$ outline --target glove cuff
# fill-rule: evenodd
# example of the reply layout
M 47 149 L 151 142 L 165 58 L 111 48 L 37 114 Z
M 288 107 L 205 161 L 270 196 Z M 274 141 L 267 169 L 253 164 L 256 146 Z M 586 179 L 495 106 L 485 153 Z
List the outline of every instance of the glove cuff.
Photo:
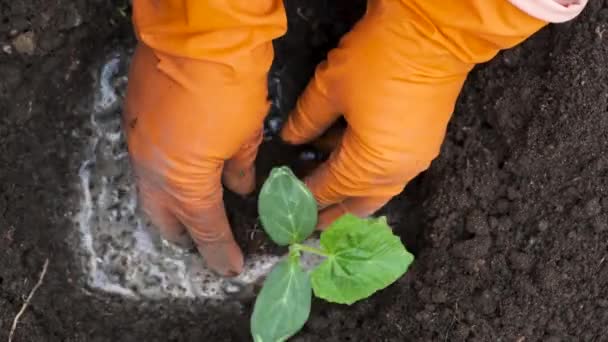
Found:
M 589 0 L 568 1 L 573 4 L 563 5 L 564 1 L 562 0 L 509 0 L 510 3 L 531 16 L 544 21 L 552 23 L 562 23 L 573 19 L 581 13 L 588 1 Z
M 138 39 L 155 50 L 170 55 L 231 65 L 238 64 L 240 60 L 262 45 L 270 45 L 272 40 L 284 34 L 287 27 L 285 11 L 281 0 L 265 0 L 247 1 L 243 0 L 199 1 L 195 0 L 179 1 L 133 0 L 133 23 Z

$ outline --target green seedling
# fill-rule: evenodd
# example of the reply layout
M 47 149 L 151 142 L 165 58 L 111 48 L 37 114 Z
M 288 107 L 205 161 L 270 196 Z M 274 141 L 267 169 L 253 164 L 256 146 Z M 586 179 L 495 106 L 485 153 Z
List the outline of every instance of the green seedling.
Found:
M 251 334 L 256 342 L 284 341 L 299 331 L 309 318 L 312 294 L 329 302 L 344 304 L 351 304 L 367 297 L 391 284 L 404 274 L 414 259 L 388 225 L 385 217 L 362 219 L 347 213 L 320 234 L 320 248 L 315 248 L 301 243 L 313 233 L 317 224 L 317 206 L 313 196 L 304 184 L 286 166 L 272 169 L 271 174 L 262 187 L 259 199 L 259 216 L 265 231 L 276 244 L 289 247 L 288 256 L 277 264 L 268 275 L 256 300 L 251 321 Z M 325 259 L 311 271 L 305 271 L 300 264 L 301 253 L 313 253 L 321 256 Z

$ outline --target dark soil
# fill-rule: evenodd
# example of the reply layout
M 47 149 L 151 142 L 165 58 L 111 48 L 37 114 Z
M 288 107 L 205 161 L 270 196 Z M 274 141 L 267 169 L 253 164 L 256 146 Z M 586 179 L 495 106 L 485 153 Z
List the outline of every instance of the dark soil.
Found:
M 311 319 L 294 341 L 608 341 L 608 112 L 608 1 L 594 0 L 575 22 L 547 27 L 520 46 L 504 53 L 472 73 L 460 98 L 439 158 L 398 197 L 384 209 L 396 231 L 416 254 L 416 262 L 404 278 L 372 298 L 349 307 L 315 302 Z M 84 142 L 72 132 L 85 126 L 95 73 L 108 52 L 133 46 L 126 1 L 74 0 L 17 0 L 0 2 L 0 231 L 0 340 L 5 341 L 13 319 L 36 280 L 46 258 L 51 259 L 48 275 L 19 324 L 15 341 L 248 341 L 249 304 L 235 313 L 234 306 L 207 307 L 184 301 L 135 302 L 102 293 L 91 293 L 82 287 L 79 261 L 74 258 L 67 242 L 75 229 L 72 219 L 78 198 L 76 175 Z M 284 115 L 293 105 L 317 63 L 361 13 L 365 1 L 311 0 L 286 0 L 290 21 L 289 34 L 276 42 L 277 58 L 269 84 L 275 104 L 272 115 Z M 230 198 L 230 215 L 240 242 L 246 245 L 245 229 L 255 222 L 255 201 Z M 264 146 L 259 162 L 262 170 L 283 162 L 277 151 L 297 152 L 269 143 Z M 19 36 L 19 51 L 12 45 Z

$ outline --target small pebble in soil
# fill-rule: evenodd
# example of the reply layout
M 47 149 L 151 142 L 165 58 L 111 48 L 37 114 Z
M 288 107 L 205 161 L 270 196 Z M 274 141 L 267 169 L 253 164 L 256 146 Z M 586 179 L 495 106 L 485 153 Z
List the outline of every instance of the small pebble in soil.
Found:
M 507 199 L 503 198 L 500 198 L 496 203 L 496 208 L 499 214 L 505 214 L 509 211 L 510 203 Z
M 60 33 L 58 34 L 52 31 L 47 31 L 42 34 L 42 38 L 38 41 L 40 42 L 39 46 L 41 50 L 45 53 L 53 50 L 58 48 L 64 43 L 65 39 L 65 34 Z
M 521 54 L 520 49 L 515 48 L 508 50 L 504 51 L 502 55 L 502 59 L 505 65 L 509 67 L 514 67 L 519 63 L 520 57 Z
M 549 225 L 549 223 L 545 220 L 541 220 L 538 224 L 538 230 L 542 232 L 546 231 L 548 229 Z
M 74 5 L 66 7 L 66 11 L 65 16 L 66 18 L 63 24 L 64 28 L 69 29 L 77 27 L 81 25 L 83 20 L 77 8 Z
M 509 216 L 502 216 L 498 221 L 498 229 L 501 231 L 509 231 L 512 227 L 513 226 L 513 222 Z
M 528 254 L 517 251 L 512 251 L 509 253 L 508 260 L 510 265 L 512 269 L 526 272 L 530 270 L 533 266 L 534 258 Z
M 554 290 L 558 288 L 560 284 L 560 273 L 552 267 L 546 267 L 541 269 L 540 269 L 537 276 L 537 280 L 540 286 L 547 290 Z
M 267 120 L 267 127 L 271 134 L 274 135 L 278 134 L 281 128 L 282 124 L 282 119 L 280 118 L 271 118 Z
M 604 197 L 601 201 L 601 204 L 604 210 L 608 211 L 608 197 Z
M 469 273 L 478 273 L 487 271 L 487 265 L 486 260 L 482 259 L 478 259 L 474 260 L 465 260 L 463 264 L 464 269 Z
M 539 292 L 537 288 L 532 281 L 529 276 L 515 276 L 512 282 L 514 286 L 514 288 L 521 292 L 531 296 L 537 296 Z
M 34 54 L 36 48 L 35 35 L 33 32 L 29 31 L 18 35 L 13 39 L 12 43 L 16 51 L 21 54 L 31 55 Z
M 426 287 L 422 287 L 418 292 L 418 298 L 425 302 L 429 302 L 431 299 L 431 288 L 424 285 Z
M 593 198 L 587 202 L 585 206 L 585 210 L 586 214 L 590 217 L 598 215 L 601 213 L 602 209 L 599 198 Z
M 320 331 L 328 327 L 331 321 L 328 319 L 323 315 L 316 316 L 312 314 L 310 320 L 306 323 L 315 331 Z
M 517 189 L 514 187 L 512 186 L 507 189 L 507 198 L 512 201 L 521 197 L 521 195 Z
M 471 329 L 470 327 L 463 324 L 458 324 L 454 330 L 454 335 L 457 340 L 467 340 L 470 334 Z
M 465 227 L 466 231 L 472 234 L 483 235 L 487 235 L 489 231 L 489 227 L 487 218 L 485 214 L 480 210 L 476 209 L 469 213 L 469 214 L 466 218 L 466 223 Z
M 7 54 L 12 54 L 13 50 L 12 51 L 12 46 L 10 45 L 6 44 L 2 46 L 2 51 Z
M 417 321 L 422 322 L 428 322 L 431 320 L 432 316 L 431 312 L 424 310 L 426 311 L 420 311 L 415 314 L 414 317 Z
M 435 303 L 439 304 L 444 303 L 448 300 L 448 296 L 447 292 L 441 289 L 434 289 L 432 292 L 431 298 L 433 303 Z
M 13 64 L 0 64 L 0 80 L 2 80 L 3 84 L 0 84 L 0 89 L 7 91 L 7 92 L 17 88 L 23 79 L 23 75 L 20 68 Z
M 236 283 L 230 282 L 225 282 L 223 285 L 223 291 L 229 294 L 234 294 L 240 292 L 242 288 L 242 285 Z
M 318 159 L 317 153 L 314 152 L 316 151 L 304 151 L 300 153 L 299 158 L 300 160 L 305 161 L 314 161 Z
M 496 309 L 496 302 L 493 297 L 491 292 L 489 290 L 485 290 L 475 298 L 475 303 L 478 310 L 487 315 L 492 314 Z
M 473 322 L 476 321 L 476 316 L 474 311 L 470 310 L 468 311 L 467 311 L 465 315 L 465 319 L 469 322 Z
M 475 238 L 455 243 L 451 250 L 452 254 L 458 258 L 471 259 L 479 258 L 487 255 L 492 243 L 491 237 L 477 237 Z
M 591 224 L 595 232 L 600 233 L 608 230 L 608 218 L 603 216 L 597 216 L 592 219 Z
M 490 216 L 488 220 L 489 224 L 489 227 L 493 230 L 497 229 L 499 225 L 498 218 L 494 216 Z
M 570 212 L 570 216 L 578 219 L 586 217 L 586 214 L 583 207 L 580 205 L 575 205 L 571 208 Z

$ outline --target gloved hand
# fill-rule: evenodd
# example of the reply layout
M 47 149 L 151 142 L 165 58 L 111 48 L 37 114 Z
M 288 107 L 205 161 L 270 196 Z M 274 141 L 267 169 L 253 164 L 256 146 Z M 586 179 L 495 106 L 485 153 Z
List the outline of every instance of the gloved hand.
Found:
M 242 272 L 243 256 L 233 237 L 224 209 L 221 182 L 236 193 L 247 194 L 254 190 L 255 182 L 254 160 L 262 137 L 262 125 L 269 106 L 267 99 L 267 73 L 273 58 L 272 39 L 283 34 L 287 27 L 281 0 L 235 0 L 213 1 L 178 0 L 135 0 L 133 4 L 135 29 L 140 43 L 132 60 L 124 116 L 124 125 L 142 207 L 164 238 L 178 243 L 193 239 L 209 267 L 222 275 L 231 276 Z
M 556 21 L 565 21 L 577 15 L 586 1 L 566 7 L 550 0 L 529 1 L 525 0 L 488 0 L 448 1 L 442 0 L 369 0 L 366 14 L 329 54 L 328 59 L 317 68 L 315 76 L 299 100 L 282 131 L 282 139 L 293 144 L 300 144 L 312 141 L 324 132 L 342 114 L 348 125 L 340 143 L 327 161 L 305 180 L 321 207 L 319 228 L 323 228 L 347 211 L 363 217 L 370 215 L 403 189 L 407 182 L 426 169 L 438 154 L 455 102 L 468 73 L 476 63 L 488 61 L 501 49 L 516 45 L 545 25 L 546 21 L 525 13 L 548 10 Z

